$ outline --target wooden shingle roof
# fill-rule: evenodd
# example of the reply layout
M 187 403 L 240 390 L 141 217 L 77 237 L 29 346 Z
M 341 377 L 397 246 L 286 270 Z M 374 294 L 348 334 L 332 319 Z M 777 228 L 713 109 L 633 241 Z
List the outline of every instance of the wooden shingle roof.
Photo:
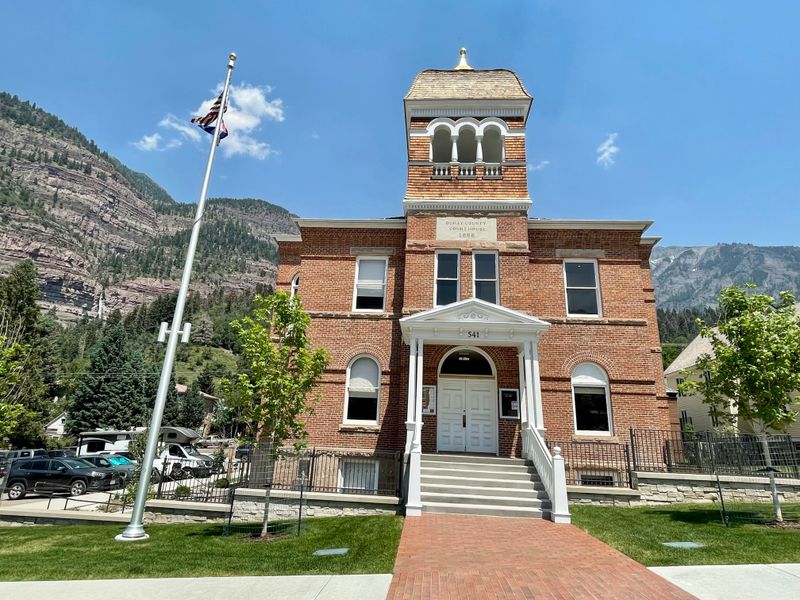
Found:
M 495 69 L 491 70 L 426 70 L 419 73 L 405 98 L 406 100 L 489 99 L 530 99 L 531 97 L 515 72 L 505 69 Z

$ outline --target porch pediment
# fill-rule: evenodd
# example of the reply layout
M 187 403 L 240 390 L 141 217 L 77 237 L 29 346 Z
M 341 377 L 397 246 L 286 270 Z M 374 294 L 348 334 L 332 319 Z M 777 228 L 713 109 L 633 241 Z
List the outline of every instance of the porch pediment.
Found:
M 429 342 L 450 343 L 471 343 L 475 345 L 514 345 L 537 337 L 547 330 L 551 324 L 532 316 L 475 298 L 471 298 L 411 315 L 400 320 L 404 341 L 409 342 L 412 337 L 421 337 Z

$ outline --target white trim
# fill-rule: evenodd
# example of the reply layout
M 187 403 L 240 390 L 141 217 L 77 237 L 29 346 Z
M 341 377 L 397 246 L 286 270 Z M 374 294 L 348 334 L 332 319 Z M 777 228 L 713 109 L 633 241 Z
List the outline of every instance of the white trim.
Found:
M 528 219 L 528 229 L 544 229 L 548 230 L 557 229 L 579 229 L 602 230 L 628 230 L 644 232 L 655 222 L 653 221 L 621 220 L 596 220 Z
M 646 237 L 644 236 L 640 238 L 640 244 L 643 245 L 655 246 L 657 244 L 661 241 L 662 237 L 658 236 L 648 236 Z
M 406 222 L 405 218 L 388 219 L 304 219 L 299 218 L 294 220 L 298 227 L 317 228 L 340 228 L 373 229 L 406 229 Z
M 301 274 L 299 272 L 291 279 L 290 290 L 290 298 L 293 298 L 298 295 Z
M 342 418 L 342 425 L 376 425 L 380 424 L 380 416 L 381 400 L 380 396 L 381 388 L 381 380 L 382 372 L 380 364 L 377 358 L 367 353 L 363 353 L 352 358 L 348 364 L 346 372 L 344 403 Z M 365 358 L 371 360 L 375 363 L 377 370 L 376 405 L 376 416 L 375 420 L 356 420 L 347 418 L 350 395 L 350 381 L 352 365 L 357 361 Z
M 353 287 L 352 306 L 352 312 L 381 313 L 385 312 L 388 288 L 388 257 L 370 255 L 356 256 L 356 267 Z M 381 309 L 362 309 L 356 308 L 357 298 L 358 279 L 360 268 L 360 262 L 363 260 L 372 260 L 377 261 L 381 259 L 384 263 L 383 290 L 383 300 Z
M 437 304 L 438 288 L 438 282 L 439 278 L 438 274 L 439 256 L 443 254 L 452 254 L 457 256 L 456 291 L 456 298 L 454 302 L 460 301 L 460 274 L 460 262 L 461 254 L 459 249 L 440 249 L 435 251 L 434 277 L 433 296 L 433 307 L 446 306 L 446 304 Z M 447 279 L 448 281 L 452 281 L 452 279 Z
M 598 436 L 609 437 L 613 435 L 614 428 L 613 423 L 613 417 L 611 407 L 610 391 L 608 375 L 604 369 L 599 365 L 590 361 L 586 361 L 575 366 L 572 371 L 570 379 L 573 414 L 573 426 L 576 435 L 583 436 Z M 592 388 L 603 387 L 605 393 L 608 429 L 604 431 L 592 430 L 579 430 L 577 426 L 577 411 L 575 401 L 575 388 Z M 577 368 L 584 364 L 591 364 L 601 370 L 605 376 L 605 381 L 601 386 L 599 381 L 595 384 L 580 384 L 576 386 L 574 383 L 574 373 Z
M 366 458 L 358 458 L 344 457 L 339 460 L 338 479 L 338 488 L 341 493 L 346 494 L 345 489 L 357 490 L 361 490 L 365 493 L 372 492 L 372 494 L 376 494 L 379 486 L 379 461 Z M 344 477 L 343 468 L 346 463 L 369 464 L 374 465 L 374 480 L 375 488 L 370 490 L 365 488 L 344 488 Z
M 565 258 L 562 262 L 562 269 L 564 280 L 565 306 L 566 316 L 573 318 L 599 319 L 603 317 L 602 299 L 600 291 L 599 270 L 597 259 L 591 259 Z M 574 314 L 569 312 L 569 302 L 568 289 L 592 289 L 587 287 L 568 287 L 567 279 L 566 266 L 569 263 L 589 263 L 593 264 L 595 280 L 595 294 L 598 314 Z
M 277 233 L 272 235 L 276 242 L 302 242 L 302 237 L 298 234 L 285 234 Z
M 498 388 L 498 395 L 497 393 L 498 401 L 498 418 L 508 420 L 516 420 L 521 421 L 522 410 L 521 409 L 522 405 L 520 397 L 520 392 L 519 388 Z M 512 416 L 503 416 L 502 403 L 502 392 L 505 391 L 516 392 L 517 396 L 517 401 L 518 405 L 517 412 L 518 413 L 516 417 Z
M 406 198 L 402 201 L 405 215 L 410 211 L 425 211 L 432 210 L 490 212 L 527 212 L 533 204 L 530 198 L 514 198 L 485 200 L 459 199 L 455 198 L 450 199 Z
M 476 255 L 493 255 L 495 259 L 495 299 L 494 304 L 500 304 L 499 273 L 499 255 L 497 251 L 491 250 L 474 250 L 472 253 L 472 297 L 476 299 L 476 284 L 477 280 L 476 271 L 476 264 L 475 259 Z M 487 279 L 483 279 L 480 281 L 491 281 Z

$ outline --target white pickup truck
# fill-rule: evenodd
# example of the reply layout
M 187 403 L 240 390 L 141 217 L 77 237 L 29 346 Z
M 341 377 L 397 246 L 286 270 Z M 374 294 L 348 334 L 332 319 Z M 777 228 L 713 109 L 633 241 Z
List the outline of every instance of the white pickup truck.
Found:
M 183 476 L 190 475 L 194 477 L 207 477 L 211 474 L 213 462 L 210 457 L 199 452 L 194 446 L 174 443 L 170 443 L 158 454 L 154 461 L 154 471 L 159 477 L 165 474 L 169 477 L 176 478 L 180 476 L 182 471 Z

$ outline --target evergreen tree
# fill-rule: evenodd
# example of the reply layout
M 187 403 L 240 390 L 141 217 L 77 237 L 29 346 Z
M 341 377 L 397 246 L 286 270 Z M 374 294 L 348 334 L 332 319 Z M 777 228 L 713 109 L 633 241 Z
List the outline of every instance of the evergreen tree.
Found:
M 36 280 L 37 270 L 32 260 L 26 259 L 17 264 L 0 284 L 0 303 L 5 308 L 12 319 L 17 319 L 22 324 L 22 335 L 36 334 L 40 310 L 37 303 L 41 295 Z
M 186 427 L 192 429 L 197 429 L 201 426 L 206 413 L 205 410 L 204 400 L 200 394 L 200 389 L 196 382 L 189 386 L 189 389 L 182 399 L 180 405 L 179 426 Z
M 211 395 L 215 395 L 215 386 L 213 372 L 206 366 L 199 374 L 196 380 L 196 383 L 199 389 L 207 394 Z
M 147 370 L 143 356 L 139 351 L 130 349 L 127 334 L 119 318 L 113 314 L 109 318 L 110 324 L 103 333 L 102 337 L 91 351 L 88 371 L 79 377 L 74 394 L 69 405 L 67 429 L 71 434 L 98 428 L 123 429 L 146 425 L 150 392 L 153 387 L 154 374 Z
M 193 341 L 197 344 L 209 346 L 213 343 L 214 333 L 214 327 L 213 322 L 207 313 L 204 312 L 198 315 L 194 322 L 191 336 Z

